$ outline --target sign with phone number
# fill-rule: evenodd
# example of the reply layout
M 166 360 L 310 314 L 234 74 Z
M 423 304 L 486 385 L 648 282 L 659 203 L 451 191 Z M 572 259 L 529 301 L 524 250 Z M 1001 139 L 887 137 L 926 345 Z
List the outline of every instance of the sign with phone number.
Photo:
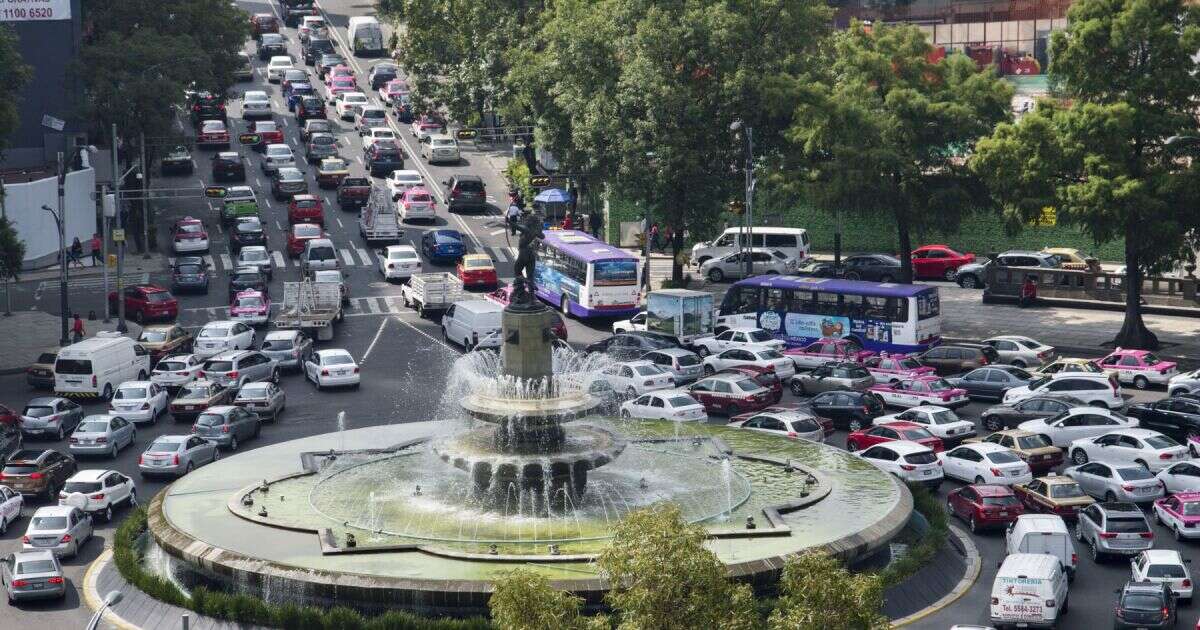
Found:
M 71 0 L 0 0 L 0 23 L 7 22 L 66 20 L 71 19 Z

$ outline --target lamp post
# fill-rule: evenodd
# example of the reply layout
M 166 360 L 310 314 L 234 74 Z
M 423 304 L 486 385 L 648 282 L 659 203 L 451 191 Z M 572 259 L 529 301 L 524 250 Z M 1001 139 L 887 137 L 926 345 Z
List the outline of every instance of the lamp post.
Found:
M 101 605 L 89 621 L 86 630 L 95 630 L 97 627 L 105 611 L 120 602 L 123 596 L 121 592 L 117 591 L 111 591 L 105 595 Z
M 41 205 L 42 209 L 46 211 L 54 218 L 59 236 L 60 280 L 60 346 L 65 346 L 69 344 L 67 319 L 69 314 L 67 291 L 67 271 L 68 263 L 65 245 L 65 233 L 62 214 L 63 196 L 60 183 L 59 204 L 59 210 L 57 211 L 47 205 Z M 58 156 L 60 168 L 62 164 L 62 152 Z
M 754 174 L 753 149 L 753 130 L 752 126 L 745 125 L 741 119 L 735 119 L 729 126 L 730 130 L 736 134 L 744 128 L 746 141 L 745 152 L 745 207 L 744 222 L 746 238 L 743 244 L 742 257 L 745 270 L 745 277 L 750 277 L 752 273 L 752 257 L 749 252 L 753 247 L 753 194 L 756 182 Z

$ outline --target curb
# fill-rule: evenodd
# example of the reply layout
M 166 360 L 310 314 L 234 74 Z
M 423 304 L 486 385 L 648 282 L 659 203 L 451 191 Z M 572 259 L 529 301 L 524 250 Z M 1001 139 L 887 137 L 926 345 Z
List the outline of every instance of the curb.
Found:
M 970 590 L 979 578 L 982 565 L 980 554 L 968 535 L 952 524 L 949 528 L 952 535 L 956 537 L 964 550 L 968 564 L 966 573 L 950 592 L 926 608 L 901 618 L 891 621 L 891 628 L 897 628 L 909 625 L 936 613 L 952 605 Z
M 84 575 L 82 593 L 87 606 L 94 612 L 103 605 L 103 600 L 96 588 L 96 583 L 100 570 L 111 561 L 113 553 L 111 549 L 105 549 L 89 566 Z M 131 623 L 121 617 L 110 607 L 103 612 L 102 620 L 122 630 L 142 630 L 140 626 Z

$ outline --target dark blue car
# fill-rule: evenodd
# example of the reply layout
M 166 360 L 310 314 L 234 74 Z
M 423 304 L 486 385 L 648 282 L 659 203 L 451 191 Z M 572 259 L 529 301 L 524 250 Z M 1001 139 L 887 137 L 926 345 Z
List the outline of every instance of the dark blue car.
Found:
M 305 96 L 311 96 L 316 94 L 315 90 L 311 84 L 301 82 L 291 83 L 285 95 L 289 111 L 294 111 L 301 98 Z
M 172 276 L 171 291 L 176 292 L 208 292 L 209 279 L 208 266 L 202 257 L 182 257 L 177 259 L 172 269 Z
M 423 253 L 431 262 L 442 261 L 456 262 L 466 253 L 462 234 L 456 230 L 448 229 L 427 231 L 423 236 L 421 245 Z

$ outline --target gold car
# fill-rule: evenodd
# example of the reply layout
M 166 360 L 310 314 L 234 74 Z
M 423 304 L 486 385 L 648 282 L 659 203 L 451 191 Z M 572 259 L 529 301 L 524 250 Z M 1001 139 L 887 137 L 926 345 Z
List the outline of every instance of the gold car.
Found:
M 193 421 L 202 413 L 211 407 L 232 404 L 234 390 L 208 380 L 196 380 L 182 387 L 176 397 L 170 404 L 170 411 L 175 421 Z
M 334 188 L 338 186 L 342 180 L 350 175 L 350 169 L 347 161 L 340 158 L 327 158 L 321 161 L 317 169 L 316 177 L 319 188 Z
M 1041 252 L 1057 256 L 1061 262 L 1061 268 L 1071 270 L 1082 270 L 1087 268 L 1087 257 L 1074 248 L 1043 248 Z
M 138 343 L 150 353 L 152 362 L 156 362 L 167 355 L 190 353 L 193 342 L 193 334 L 178 324 L 162 324 L 160 325 L 151 325 L 144 327 L 138 339 Z
M 1013 486 L 1013 491 L 1029 513 L 1038 513 L 1055 514 L 1065 519 L 1075 519 L 1079 511 L 1094 503 L 1095 499 L 1086 494 L 1075 480 L 1069 477 L 1051 474 L 1047 476 L 1036 478 L 1028 484 L 1017 484 Z
M 26 374 L 27 383 L 32 387 L 42 389 L 53 389 L 55 384 L 55 376 L 54 369 L 59 349 L 55 347 L 41 352 L 36 360 L 27 367 Z
M 1044 436 L 1027 431 L 1014 429 L 995 432 L 983 438 L 973 438 L 967 439 L 962 443 L 981 442 L 995 443 L 1011 450 L 1030 467 L 1031 471 L 1036 474 L 1043 473 L 1062 463 L 1064 458 L 1063 450 L 1052 445 Z
M 1036 378 L 1063 373 L 1087 373 L 1098 374 L 1105 373 L 1115 378 L 1117 374 L 1115 370 L 1106 370 L 1098 366 L 1090 359 L 1062 357 L 1039 367 L 1026 369 Z

